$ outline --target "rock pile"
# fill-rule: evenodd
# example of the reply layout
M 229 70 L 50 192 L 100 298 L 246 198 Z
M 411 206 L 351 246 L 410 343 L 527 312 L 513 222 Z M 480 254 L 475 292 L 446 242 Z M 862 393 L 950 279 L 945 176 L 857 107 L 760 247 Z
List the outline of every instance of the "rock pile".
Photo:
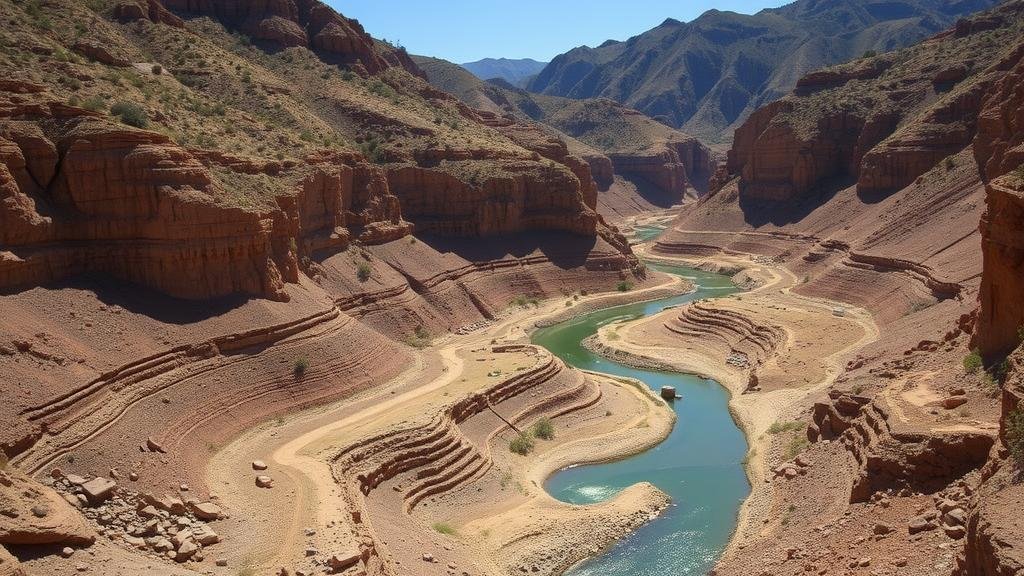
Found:
M 67 502 L 80 509 L 85 517 L 95 524 L 100 535 L 132 549 L 148 553 L 154 557 L 172 560 L 181 563 L 189 561 L 200 562 L 204 559 L 204 549 L 221 542 L 221 537 L 206 523 L 226 518 L 222 510 L 216 503 L 169 495 L 157 497 L 121 489 L 114 480 L 102 476 L 89 479 L 73 474 L 66 474 L 54 469 L 52 476 L 52 487 L 60 493 Z

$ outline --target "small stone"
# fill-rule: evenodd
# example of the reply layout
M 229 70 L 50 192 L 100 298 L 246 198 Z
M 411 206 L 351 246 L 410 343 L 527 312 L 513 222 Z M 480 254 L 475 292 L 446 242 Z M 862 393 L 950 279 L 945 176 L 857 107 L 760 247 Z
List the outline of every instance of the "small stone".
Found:
M 225 558 L 220 558 L 216 559 L 215 564 L 220 567 L 224 567 L 228 566 L 228 560 Z
M 268 468 L 267 464 L 261 460 L 254 460 L 252 463 L 253 470 L 260 471 L 267 470 Z
M 75 551 L 73 548 L 69 547 L 64 547 L 61 552 L 61 555 L 65 558 L 69 558 L 73 555 Z
M 257 477 L 255 482 L 257 487 L 269 489 L 273 487 L 273 479 L 269 476 L 262 475 Z
M 894 528 L 888 524 L 880 523 L 876 523 L 873 527 L 872 532 L 877 535 L 885 535 L 893 532 Z
M 186 541 L 181 544 L 176 551 L 175 561 L 183 562 L 194 555 L 198 550 L 198 546 L 194 543 L 190 541 Z
M 426 553 L 425 552 L 422 556 L 422 561 L 431 563 L 435 562 L 435 559 L 432 554 Z
M 164 453 L 166 452 L 162 445 L 155 440 L 151 437 L 148 437 L 146 443 L 146 445 L 149 450 L 153 452 Z
M 221 508 L 217 505 L 210 502 L 203 502 L 190 505 L 190 509 L 196 517 L 202 520 L 210 521 L 219 519 L 223 514 Z

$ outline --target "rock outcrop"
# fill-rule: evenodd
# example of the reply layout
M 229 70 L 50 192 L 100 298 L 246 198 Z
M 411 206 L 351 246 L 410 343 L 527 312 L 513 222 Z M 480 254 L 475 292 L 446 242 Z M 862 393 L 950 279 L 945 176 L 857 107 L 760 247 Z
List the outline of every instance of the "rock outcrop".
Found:
M 0 545 L 28 545 L 67 544 L 75 546 L 91 545 L 97 536 L 77 512 L 72 504 L 55 491 L 13 470 L 0 471 Z
M 790 202 L 808 197 L 815 189 L 831 181 L 856 180 L 859 195 L 879 199 L 907 186 L 944 160 L 974 143 L 984 102 L 990 91 L 1009 108 L 1014 108 L 1014 77 L 1005 72 L 1019 60 L 1020 47 L 1005 56 L 1003 47 L 1016 43 L 1024 8 L 1020 3 L 1008 3 L 983 18 L 993 21 L 984 33 L 947 33 L 902 51 L 863 59 L 808 75 L 799 81 L 796 92 L 755 112 L 736 132 L 733 149 L 729 153 L 728 172 L 741 178 L 742 195 L 751 201 Z M 985 144 L 979 152 L 979 162 L 1005 164 L 1014 162 L 1013 112 L 990 110 L 982 118 Z M 898 92 L 890 87 L 899 82 Z
M 841 442 L 849 451 L 859 467 L 859 475 L 854 481 L 850 496 L 851 502 L 865 502 L 877 491 L 908 489 L 929 494 L 937 492 L 968 473 L 984 465 L 995 439 L 987 434 L 975 432 L 950 432 L 946 433 L 905 431 L 895 429 L 882 405 L 865 398 L 832 392 L 828 401 L 816 403 L 813 410 L 813 423 L 808 432 L 812 440 L 832 440 Z
M 380 49 L 357 21 L 346 18 L 318 0 L 263 0 L 254 2 L 238 0 L 161 0 L 166 8 L 183 15 L 199 15 L 212 17 L 258 41 L 267 41 L 283 47 L 306 47 L 322 53 L 347 65 L 360 67 L 370 74 L 376 74 L 391 67 L 399 67 L 418 75 L 422 74 L 403 50 Z

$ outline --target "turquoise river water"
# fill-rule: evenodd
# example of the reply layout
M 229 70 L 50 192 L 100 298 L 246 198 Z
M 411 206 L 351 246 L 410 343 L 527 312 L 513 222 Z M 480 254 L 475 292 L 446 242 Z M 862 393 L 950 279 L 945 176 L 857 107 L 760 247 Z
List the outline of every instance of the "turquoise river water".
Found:
M 595 355 L 582 347 L 580 342 L 610 322 L 647 316 L 692 300 L 724 296 L 736 291 L 727 277 L 687 268 L 649 265 L 655 269 L 689 278 L 699 289 L 693 294 L 605 309 L 535 332 L 533 339 L 573 367 L 638 379 L 657 391 L 664 385 L 675 386 L 683 398 L 673 403 L 678 420 L 669 437 L 659 445 L 639 455 L 611 463 L 570 468 L 554 474 L 544 486 L 552 496 L 568 503 L 587 504 L 607 500 L 623 489 L 638 482 L 650 482 L 672 497 L 673 504 L 663 515 L 633 533 L 604 554 L 570 571 L 569 576 L 665 576 L 704 575 L 713 567 L 735 529 L 739 507 L 751 490 L 742 463 L 748 447 L 745 438 L 728 411 L 728 393 L 717 382 L 689 375 L 631 368 Z M 658 231 L 653 229 L 646 233 L 653 237 Z

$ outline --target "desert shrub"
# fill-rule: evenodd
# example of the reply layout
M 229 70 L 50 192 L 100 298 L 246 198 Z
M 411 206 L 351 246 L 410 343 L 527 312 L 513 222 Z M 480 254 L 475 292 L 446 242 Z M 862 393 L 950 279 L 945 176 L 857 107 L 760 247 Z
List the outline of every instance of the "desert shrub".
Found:
M 138 128 L 145 128 L 148 124 L 148 118 L 145 111 L 137 104 L 122 101 L 114 104 L 110 110 L 113 115 L 118 117 L 122 123 Z
M 357 277 L 361 282 L 365 282 L 371 277 L 372 269 L 368 264 L 364 263 L 360 263 L 357 267 L 356 273 Z
M 626 292 L 631 291 L 634 287 L 633 283 L 629 281 L 620 281 L 617 286 L 617 290 L 620 292 Z
M 525 456 L 533 450 L 534 446 L 533 441 L 527 433 L 521 433 L 509 443 L 509 447 L 510 451 L 521 456 Z
M 862 58 L 872 58 L 878 55 L 877 51 L 873 50 L 868 50 L 863 53 Z
M 1007 446 L 1010 450 L 1011 454 L 1019 465 L 1024 465 L 1024 412 L 1019 408 L 1007 415 L 1005 424 L 1006 428 L 1005 434 Z
M 809 440 L 804 435 L 795 435 L 787 445 L 785 451 L 785 456 L 786 460 L 791 460 L 800 454 L 810 446 Z
M 945 167 L 947 171 L 952 170 L 956 167 L 956 162 L 954 158 L 952 157 L 947 157 L 945 160 Z
M 308 371 L 309 367 L 309 361 L 305 358 L 299 358 L 295 360 L 293 367 L 293 373 L 296 377 L 300 378 L 304 376 Z
M 377 164 L 383 164 L 386 160 L 385 151 L 379 138 L 374 136 L 358 144 L 359 151 L 371 162 Z
M 979 350 L 975 349 L 963 359 L 963 364 L 964 368 L 967 373 L 976 373 L 983 365 L 983 360 L 980 354 Z
M 434 530 L 442 534 L 449 535 L 453 535 L 458 534 L 454 527 L 447 523 L 443 522 L 438 522 L 433 524 Z
M 532 435 L 537 438 L 544 440 L 552 440 L 555 436 L 555 430 L 553 424 L 549 418 L 542 418 L 533 425 L 532 430 Z
M 375 79 L 369 86 L 368 88 L 371 93 L 378 96 L 389 99 L 396 97 L 397 95 L 396 91 L 389 85 L 379 79 Z
M 785 432 L 800 430 L 804 428 L 805 424 L 802 422 L 797 421 L 787 422 L 778 421 L 769 426 L 768 433 L 773 435 Z
M 412 347 L 420 349 L 429 348 L 432 344 L 432 336 L 422 325 L 418 325 L 414 331 L 414 334 L 406 339 L 406 344 Z

